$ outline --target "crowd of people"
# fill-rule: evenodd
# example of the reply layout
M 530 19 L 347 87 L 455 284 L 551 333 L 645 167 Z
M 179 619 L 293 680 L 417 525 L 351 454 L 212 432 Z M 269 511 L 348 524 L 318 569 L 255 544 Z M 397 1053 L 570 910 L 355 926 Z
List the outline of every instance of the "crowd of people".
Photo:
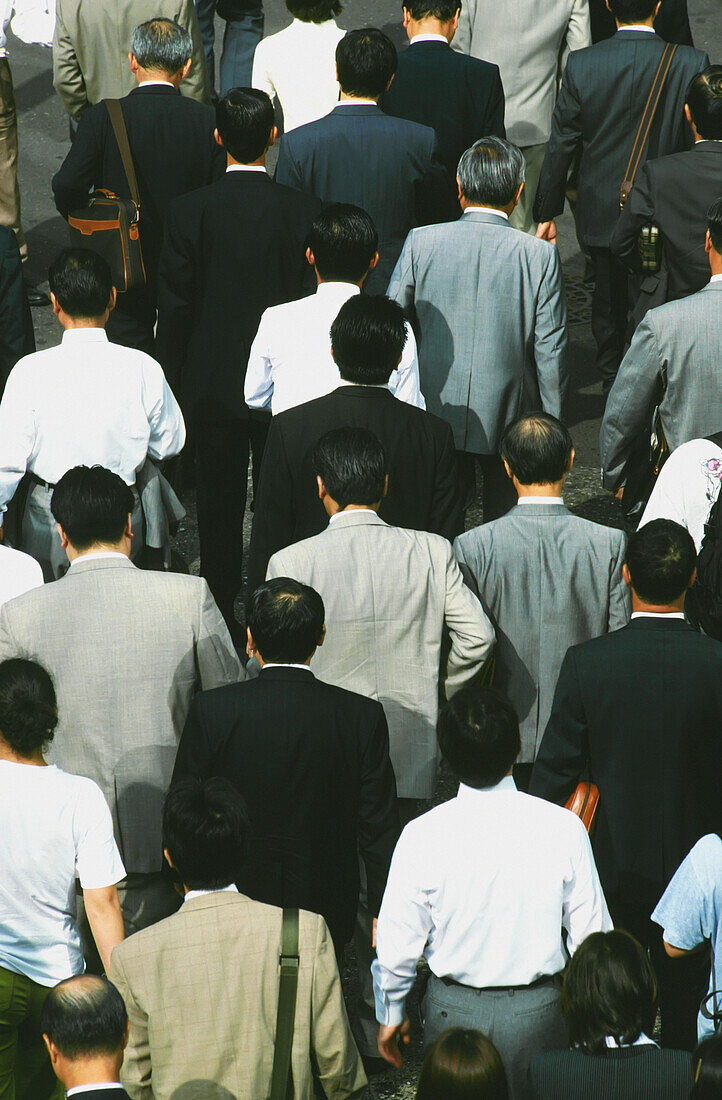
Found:
M 401 54 L 379 28 L 340 29 L 338 0 L 286 0 L 292 24 L 264 39 L 260 0 L 56 0 L 52 74 L 69 119 L 70 150 L 52 180 L 52 197 L 74 235 L 49 266 L 49 298 L 24 278 L 16 116 L 5 36 L 14 5 L 5 0 L 0 61 L 0 674 L 0 1100 L 302 1100 L 362 1097 L 370 1077 L 402 1066 L 413 1030 L 424 1036 L 418 1100 L 699 1100 L 722 1096 L 722 510 L 722 159 L 722 69 L 694 46 L 684 0 L 407 0 L 401 11 L 409 45 Z M 600 442 L 603 484 L 621 500 L 614 528 L 574 515 L 562 498 L 576 455 L 567 420 L 574 368 L 556 220 L 569 203 L 593 288 L 591 320 L 604 405 Z M 98 210 L 110 200 L 132 215 L 107 225 L 143 262 L 118 271 L 98 229 Z M 194 489 L 201 575 L 180 559 L 173 538 Z M 36 352 L 31 309 L 51 306 L 64 333 L 58 346 Z M 345 996 L 340 976 L 349 947 L 357 997 Z M 215 15 L 227 21 L 216 84 Z M 479 478 L 483 523 L 468 527 Z M 246 563 L 243 530 L 251 492 L 252 528 Z M 454 792 L 438 803 L 440 774 Z

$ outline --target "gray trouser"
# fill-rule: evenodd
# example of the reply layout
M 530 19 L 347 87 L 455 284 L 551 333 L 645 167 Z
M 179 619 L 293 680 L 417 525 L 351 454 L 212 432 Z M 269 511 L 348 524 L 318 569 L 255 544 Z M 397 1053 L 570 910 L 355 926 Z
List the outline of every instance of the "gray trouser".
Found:
M 526 168 L 525 184 L 520 201 L 510 217 L 510 223 L 516 228 L 530 234 L 536 233 L 536 224 L 532 215 L 532 210 L 537 191 L 542 167 L 548 143 L 541 143 L 520 148 L 524 156 Z
M 526 1086 L 529 1064 L 534 1057 L 546 1051 L 566 1049 L 568 1045 L 567 1034 L 559 1006 L 561 976 L 557 975 L 540 981 L 528 987 L 478 990 L 456 984 L 447 984 L 432 974 L 423 1002 L 424 1022 L 424 1044 L 427 1048 L 449 1027 L 464 1027 L 481 1031 L 493 1042 L 499 1052 L 507 1074 L 510 1100 L 522 1100 L 526 1095 Z

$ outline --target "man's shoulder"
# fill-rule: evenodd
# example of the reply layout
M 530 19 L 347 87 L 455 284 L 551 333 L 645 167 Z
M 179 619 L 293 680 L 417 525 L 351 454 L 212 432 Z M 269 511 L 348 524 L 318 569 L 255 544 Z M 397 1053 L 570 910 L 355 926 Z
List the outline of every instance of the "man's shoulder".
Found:
M 679 336 L 683 335 L 686 322 L 693 316 L 708 315 L 717 321 L 722 303 L 722 295 L 717 289 L 710 289 L 709 284 L 700 290 L 681 299 L 665 303 L 648 311 L 642 323 L 650 327 L 658 334 L 664 333 Z

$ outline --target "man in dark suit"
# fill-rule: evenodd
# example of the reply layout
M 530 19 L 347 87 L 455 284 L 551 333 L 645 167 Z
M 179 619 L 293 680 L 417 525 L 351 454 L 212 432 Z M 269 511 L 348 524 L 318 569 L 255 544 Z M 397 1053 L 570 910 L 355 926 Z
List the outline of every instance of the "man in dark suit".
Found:
M 32 319 L 22 272 L 21 257 L 16 237 L 12 229 L 6 226 L 0 226 L 0 397 L 11 370 L 19 359 L 34 352 L 36 347 Z
M 341 375 L 342 385 L 330 394 L 285 411 L 271 420 L 256 501 L 248 570 L 250 591 L 264 580 L 269 558 L 284 547 L 322 532 L 329 520 L 319 497 L 312 456 L 320 437 L 336 427 L 363 427 L 373 432 L 382 443 L 388 459 L 389 489 L 378 514 L 390 525 L 440 534 L 451 540 L 464 528 L 453 438 L 450 427 L 439 418 L 396 399 L 387 388 L 388 378 L 399 363 L 406 336 L 404 313 L 398 305 L 381 296 L 357 295 L 344 304 L 331 328 L 332 353 Z
M 660 928 L 650 922 L 650 914 L 679 864 L 699 837 L 722 828 L 719 776 L 722 768 L 722 643 L 693 631 L 683 616 L 684 598 L 695 577 L 696 555 L 693 539 L 685 529 L 669 520 L 654 520 L 630 538 L 623 573 L 632 590 L 633 621 L 623 629 L 570 648 L 562 665 L 551 714 L 532 775 L 530 793 L 563 805 L 583 775 L 599 786 L 600 800 L 593 842 L 598 871 L 615 925 L 625 928 L 650 948 L 660 983 L 663 1045 L 690 1050 L 696 1041 L 696 1016 L 709 972 L 708 959 L 668 960 L 663 950 Z
M 380 261 L 365 283 L 367 292 L 384 293 L 407 234 L 414 226 L 436 222 L 459 215 L 452 181 L 439 158 L 439 143 L 432 128 L 382 113 L 377 102 L 392 82 L 397 64 L 396 49 L 384 33 L 373 28 L 348 32 L 336 49 L 336 68 L 341 91 L 339 105 L 324 118 L 295 129 L 282 138 L 275 180 L 325 201 L 355 204 L 368 212 L 378 229 Z
M 227 151 L 227 173 L 214 184 L 176 200 L 168 216 L 159 277 L 158 352 L 167 377 L 182 406 L 196 458 L 197 504 L 202 571 L 229 626 L 234 630 L 233 602 L 241 584 L 243 519 L 246 501 L 249 448 L 253 455 L 254 480 L 259 468 L 268 419 L 261 413 L 256 421 L 244 402 L 244 380 L 250 347 L 265 308 L 302 297 L 315 289 L 315 277 L 305 258 L 305 238 L 321 202 L 272 182 L 265 172 L 265 154 L 275 138 L 273 107 L 265 92 L 236 88 L 218 103 L 216 139 Z
M 664 41 L 654 33 L 652 25 L 659 0 L 608 0 L 619 29 L 612 39 L 570 54 L 553 117 L 551 134 L 534 207 L 538 236 L 554 241 L 556 234 L 555 217 L 563 210 L 569 170 L 580 148 L 576 218 L 579 241 L 592 255 L 595 281 L 592 304 L 592 328 L 597 346 L 597 363 L 605 395 L 609 391 L 621 361 L 627 323 L 627 290 L 625 269 L 613 258 L 609 244 L 619 216 L 620 191 L 643 112 L 665 47 Z M 670 65 L 643 158 L 647 160 L 688 149 L 694 140 L 683 110 L 688 83 L 710 63 L 706 55 L 688 46 L 678 46 Z
M 687 8 L 687 0 L 660 0 L 654 22 L 654 31 L 667 42 L 689 45 L 694 45 L 690 27 Z M 616 28 L 615 18 L 605 0 L 589 0 L 592 38 L 594 43 L 614 36 Z
M 491 135 L 505 138 L 504 115 L 504 93 L 498 66 L 468 55 L 455 52 L 450 45 L 458 25 L 460 5 L 456 0 L 411 0 L 403 9 L 405 27 L 411 46 L 399 55 L 397 71 L 391 84 L 378 103 L 386 114 L 430 126 L 436 131 L 441 158 L 451 177 L 455 178 L 460 156 L 480 138 Z
M 692 149 L 649 161 L 638 174 L 634 187 L 611 238 L 611 250 L 619 260 L 635 272 L 639 289 L 639 299 L 635 312 L 636 319 L 641 319 L 648 309 L 702 290 L 709 280 L 709 263 L 705 248 L 708 208 L 722 195 L 722 66 L 712 66 L 693 79 L 687 92 L 685 112 L 693 131 L 695 143 Z M 658 274 L 641 275 L 639 252 L 637 246 L 640 230 L 648 224 L 655 224 L 660 232 L 662 252 L 661 270 Z
M 166 212 L 174 198 L 208 184 L 224 172 L 224 155 L 214 140 L 214 113 L 212 108 L 180 94 L 179 86 L 191 67 L 192 40 L 189 31 L 168 19 L 156 18 L 135 28 L 129 62 L 138 86 L 120 101 L 140 191 L 140 238 L 148 284 L 120 295 L 107 327 L 110 340 L 154 354 L 158 267 Z M 132 195 L 105 104 L 100 102 L 83 113 L 74 143 L 52 182 L 56 206 L 63 217 L 87 204 L 89 191 L 103 188 L 128 200 Z

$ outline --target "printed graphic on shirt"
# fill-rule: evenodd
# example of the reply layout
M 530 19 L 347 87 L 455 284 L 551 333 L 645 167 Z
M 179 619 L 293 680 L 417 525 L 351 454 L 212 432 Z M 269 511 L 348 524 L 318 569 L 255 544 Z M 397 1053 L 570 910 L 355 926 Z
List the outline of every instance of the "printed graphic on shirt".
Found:
M 702 472 L 706 480 L 706 496 L 711 508 L 717 498 L 722 480 L 722 459 L 716 457 L 708 459 L 701 464 Z

